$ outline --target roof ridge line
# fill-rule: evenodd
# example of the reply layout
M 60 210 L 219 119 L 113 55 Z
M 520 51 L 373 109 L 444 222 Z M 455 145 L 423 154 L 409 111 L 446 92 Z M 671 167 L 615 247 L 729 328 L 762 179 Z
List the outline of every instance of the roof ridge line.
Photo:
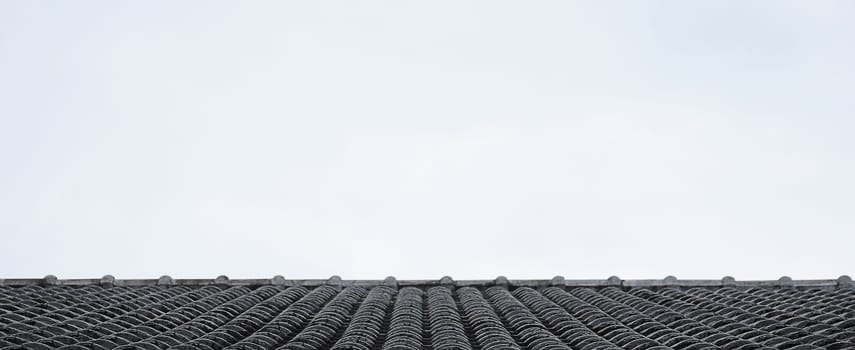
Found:
M 425 279 L 397 280 L 398 287 L 417 286 L 438 286 L 453 283 L 454 287 L 477 286 L 483 287 L 504 284 L 513 287 L 547 287 L 552 286 L 575 287 L 616 287 L 633 288 L 678 287 L 733 287 L 750 288 L 755 287 L 778 288 L 844 288 L 855 289 L 855 284 L 850 276 L 844 275 L 834 279 L 814 279 L 794 280 L 789 277 L 784 276 L 776 280 L 736 280 L 729 276 L 718 280 L 710 279 L 678 279 L 672 276 L 661 279 L 621 279 L 615 276 L 604 279 L 565 279 L 561 275 L 550 279 L 510 279 L 478 280 Z M 174 279 L 167 275 L 154 279 L 117 279 L 109 274 L 101 278 L 85 279 L 59 279 L 51 274 L 42 278 L 24 278 L 0 279 L 0 286 L 20 286 L 43 285 L 83 286 L 90 285 L 115 286 L 181 285 L 190 286 L 217 285 L 240 286 L 249 286 L 272 285 L 313 287 L 333 283 L 343 286 L 361 286 L 370 287 L 382 285 L 391 278 L 371 280 L 346 280 L 338 278 L 316 279 L 286 279 L 279 275 L 266 279 L 230 279 L 223 275 L 213 279 Z

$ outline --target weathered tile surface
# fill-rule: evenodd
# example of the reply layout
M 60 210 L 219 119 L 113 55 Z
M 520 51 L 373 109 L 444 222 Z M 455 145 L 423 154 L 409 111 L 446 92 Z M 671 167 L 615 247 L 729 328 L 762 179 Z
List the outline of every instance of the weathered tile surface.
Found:
M 569 349 L 592 350 L 625 349 L 741 349 L 855 349 L 855 289 L 847 276 L 836 280 L 795 281 L 785 278 L 775 281 L 740 282 L 729 278 L 718 281 L 680 281 L 670 277 L 664 280 L 624 281 L 614 278 L 601 281 L 572 281 L 559 277 L 545 281 L 509 281 L 503 278 L 487 281 L 454 281 L 447 277 L 437 281 L 343 281 L 336 277 L 326 280 L 295 281 L 277 277 L 271 280 L 230 280 L 224 276 L 208 281 L 174 280 L 167 277 L 155 280 L 117 280 L 109 276 L 92 280 L 59 280 L 51 276 L 38 280 L 0 280 L 0 349 L 146 349 L 151 350 L 290 349 Z

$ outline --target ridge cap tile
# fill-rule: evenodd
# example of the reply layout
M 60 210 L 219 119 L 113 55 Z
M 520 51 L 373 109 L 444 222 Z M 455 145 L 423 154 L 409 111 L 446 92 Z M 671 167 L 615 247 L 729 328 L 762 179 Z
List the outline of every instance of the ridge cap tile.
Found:
M 612 276 L 605 280 L 589 279 L 567 279 L 559 275 L 549 279 L 520 279 L 510 280 L 503 276 L 490 280 L 455 280 L 448 275 L 439 280 L 394 280 L 400 286 L 430 286 L 447 285 L 456 287 L 463 286 L 486 286 L 506 283 L 513 287 L 541 287 L 561 285 L 561 280 L 567 287 L 598 287 L 619 286 L 636 288 L 669 286 L 684 287 L 719 287 L 726 286 L 744 288 L 847 288 L 855 284 L 847 274 L 834 279 L 794 279 L 784 276 L 775 280 L 737 280 L 727 275 L 720 280 L 706 279 L 677 279 L 671 275 L 662 280 L 652 279 L 631 279 L 625 280 Z M 390 276 L 382 280 L 346 280 L 337 275 L 324 279 L 287 279 L 280 275 L 265 279 L 229 279 L 225 274 L 213 279 L 175 279 L 168 275 L 164 275 L 156 279 L 118 279 L 111 275 L 90 279 L 60 279 L 53 275 L 48 275 L 42 278 L 10 278 L 0 279 L 0 285 L 13 286 L 39 285 L 46 286 L 74 286 L 97 285 L 132 286 L 160 285 L 164 286 L 183 285 L 193 286 L 212 285 L 256 286 L 265 285 L 303 286 L 314 287 L 325 284 L 344 286 L 357 285 L 371 287 L 388 283 L 395 276 Z

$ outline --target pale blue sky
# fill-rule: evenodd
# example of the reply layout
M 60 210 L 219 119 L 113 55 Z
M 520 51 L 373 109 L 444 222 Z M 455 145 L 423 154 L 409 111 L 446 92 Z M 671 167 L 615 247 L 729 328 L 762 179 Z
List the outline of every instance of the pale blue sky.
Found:
M 335 273 L 347 278 L 436 278 L 448 274 L 458 278 L 547 278 L 557 274 L 572 278 L 660 278 L 670 274 L 682 278 L 830 278 L 853 273 L 855 240 L 855 3 L 822 1 L 513 1 L 253 1 L 1 1 L 0 16 L 0 277 L 96 277 L 109 273 L 119 278 L 172 277 L 326 277 Z

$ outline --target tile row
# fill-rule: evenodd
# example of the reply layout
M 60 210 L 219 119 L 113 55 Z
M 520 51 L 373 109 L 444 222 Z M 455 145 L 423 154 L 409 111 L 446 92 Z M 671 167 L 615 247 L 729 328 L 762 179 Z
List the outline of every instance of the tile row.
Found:
M 114 287 L 86 286 L 44 286 L 0 287 L 0 349 L 124 350 L 133 349 L 162 350 L 361 349 L 512 349 L 647 350 L 678 349 L 696 350 L 715 349 L 741 350 L 758 349 L 855 349 L 855 292 L 849 290 L 758 288 L 654 288 L 482 287 L 457 287 L 449 285 L 398 288 L 392 283 L 375 286 L 347 286 L 331 283 L 315 287 L 266 285 L 256 287 L 223 285 Z

